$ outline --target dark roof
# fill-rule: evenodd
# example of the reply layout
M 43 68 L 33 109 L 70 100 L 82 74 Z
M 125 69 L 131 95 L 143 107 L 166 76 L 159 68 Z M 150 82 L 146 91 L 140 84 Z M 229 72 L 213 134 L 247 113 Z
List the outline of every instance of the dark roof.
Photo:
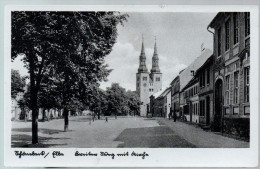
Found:
M 214 28 L 214 26 L 216 22 L 221 16 L 222 14 L 223 16 L 223 12 L 221 12 L 217 13 L 217 14 L 213 19 L 208 26 L 209 27 Z
M 177 75 L 172 81 L 170 84 L 171 86 L 179 77 L 179 75 Z

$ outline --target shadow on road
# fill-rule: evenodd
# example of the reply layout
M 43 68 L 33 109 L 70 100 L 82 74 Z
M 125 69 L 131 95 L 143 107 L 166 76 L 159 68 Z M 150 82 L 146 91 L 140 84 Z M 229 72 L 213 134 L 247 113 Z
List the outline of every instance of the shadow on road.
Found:
M 68 139 L 70 138 L 58 138 L 46 137 L 38 136 L 38 138 L 39 144 L 35 145 L 32 145 L 31 143 L 31 139 L 32 139 L 30 135 L 22 134 L 14 134 L 16 135 L 12 135 L 11 140 L 11 147 L 16 148 L 16 147 L 31 148 L 46 148 L 55 146 L 68 145 L 66 144 L 48 144 L 47 142 L 51 140 L 56 140 L 63 139 L 61 140 Z
M 174 133 L 169 127 L 165 126 L 157 126 L 159 127 L 155 127 L 137 128 L 126 129 L 113 141 L 118 141 L 125 142 L 117 146 L 121 148 L 126 147 L 130 148 L 131 147 L 137 147 L 162 148 L 164 147 L 167 148 L 173 147 L 178 148 L 193 148 L 196 146 L 192 144 L 183 139 Z
M 53 134 L 57 134 L 61 132 L 63 132 L 63 130 L 52 129 L 40 128 L 38 130 L 39 133 L 52 135 Z M 31 132 L 32 131 L 31 128 L 15 128 L 11 130 L 14 132 Z

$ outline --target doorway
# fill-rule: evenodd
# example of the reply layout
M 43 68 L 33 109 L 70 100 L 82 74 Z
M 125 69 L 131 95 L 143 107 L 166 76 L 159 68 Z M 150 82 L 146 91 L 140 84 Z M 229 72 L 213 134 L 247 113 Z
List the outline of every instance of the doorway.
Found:
M 221 120 L 223 108 L 223 81 L 220 79 L 218 79 L 215 84 L 215 109 L 214 124 L 215 122 L 214 126 L 216 131 L 220 131 L 221 127 Z
M 209 125 L 210 123 L 210 98 L 208 95 L 206 98 L 206 125 Z

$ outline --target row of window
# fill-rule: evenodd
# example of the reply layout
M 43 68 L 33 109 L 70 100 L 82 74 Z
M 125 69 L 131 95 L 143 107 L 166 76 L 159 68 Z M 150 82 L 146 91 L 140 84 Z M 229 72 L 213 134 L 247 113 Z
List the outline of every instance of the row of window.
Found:
M 239 107 L 233 107 L 232 109 L 228 108 L 225 108 L 225 113 L 224 111 L 225 115 L 231 115 L 229 114 L 238 115 L 239 113 Z M 249 115 L 250 113 L 250 107 L 248 106 L 244 106 L 244 115 Z
M 193 115 L 199 115 L 199 103 L 194 103 L 192 104 L 193 108 L 193 113 L 192 111 Z
M 234 13 L 233 16 L 233 37 L 234 45 L 238 43 L 239 39 L 239 22 L 238 13 Z M 229 50 L 230 48 L 231 30 L 231 22 L 229 18 L 225 23 L 225 51 Z M 245 13 L 244 22 L 245 26 L 244 28 L 245 36 L 246 38 L 249 34 L 250 36 L 250 13 L 248 12 Z M 217 48 L 218 56 L 222 55 L 221 54 L 222 42 L 222 36 L 221 32 L 222 32 L 221 26 L 217 31 L 217 40 L 218 38 L 217 45 L 218 45 Z
M 199 91 L 198 86 L 199 85 L 196 85 L 192 87 L 184 92 L 184 98 L 191 97 L 192 97 L 197 94 L 198 94 Z
M 143 81 L 147 81 L 147 77 L 145 75 L 143 78 Z M 156 81 L 160 81 L 160 77 L 156 77 Z M 141 78 L 137 77 L 137 81 L 140 81 L 140 79 Z
M 244 70 L 244 102 L 249 102 L 249 97 L 250 91 L 249 93 L 250 87 L 250 81 L 249 83 L 250 75 L 250 67 L 246 67 Z M 233 93 L 233 104 L 238 104 L 239 100 L 239 71 L 235 71 L 237 72 L 234 72 L 233 77 L 234 81 L 233 86 L 234 84 Z M 226 82 L 225 91 L 226 105 L 229 105 L 230 103 L 230 94 L 231 92 L 230 83 L 231 85 L 230 80 L 231 75 L 227 75 L 225 80 Z
M 206 70 L 202 73 L 201 73 L 199 81 L 200 87 L 201 88 L 205 87 L 207 83 L 208 86 L 210 83 L 210 69 L 209 68 Z

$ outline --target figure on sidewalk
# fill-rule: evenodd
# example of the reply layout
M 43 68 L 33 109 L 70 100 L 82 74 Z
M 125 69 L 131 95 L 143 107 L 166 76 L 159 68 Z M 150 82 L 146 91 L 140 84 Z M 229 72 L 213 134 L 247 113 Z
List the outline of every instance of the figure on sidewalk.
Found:
M 169 121 L 172 117 L 173 115 L 173 111 L 171 107 L 169 115 Z
M 105 117 L 105 123 L 108 123 L 108 117 Z
M 174 109 L 173 116 L 174 122 L 176 122 L 177 114 L 176 116 L 176 111 Z

